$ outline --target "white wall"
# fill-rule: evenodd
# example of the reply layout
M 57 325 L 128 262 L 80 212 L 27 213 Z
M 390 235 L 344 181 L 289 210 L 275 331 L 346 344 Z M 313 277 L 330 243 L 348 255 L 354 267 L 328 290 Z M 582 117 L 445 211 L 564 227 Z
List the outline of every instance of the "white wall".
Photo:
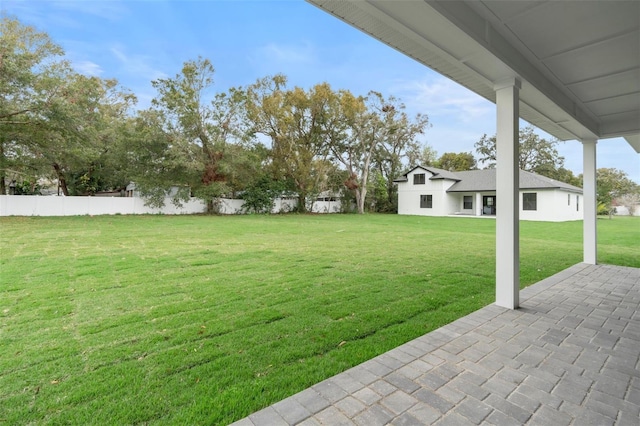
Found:
M 446 180 L 429 181 L 430 173 L 417 168 L 414 172 L 407 174 L 408 181 L 398 183 L 398 214 L 430 216 L 443 216 L 461 214 L 476 216 L 478 199 L 474 193 L 447 193 L 446 191 L 454 182 Z M 544 190 L 520 190 L 520 220 L 549 221 L 555 222 L 578 220 L 583 220 L 583 195 L 556 189 Z M 535 211 L 522 209 L 522 199 L 525 192 L 529 193 L 533 192 L 537 194 L 537 207 Z M 433 197 L 433 209 L 420 208 L 420 197 L 430 193 Z M 413 185 L 413 173 L 426 173 L 426 179 L 425 184 Z M 463 210 L 463 195 L 472 195 L 473 209 L 469 210 Z M 495 192 L 488 192 L 481 195 L 495 195 Z M 576 197 L 580 199 L 576 210 Z M 482 203 L 482 197 L 478 198 Z M 498 198 L 497 203 L 501 203 Z
M 449 202 L 446 198 L 445 188 L 445 181 L 440 179 L 438 180 L 428 180 L 434 175 L 423 169 L 418 168 L 407 174 L 408 181 L 398 183 L 398 214 L 430 216 L 441 216 L 446 215 L 449 208 Z M 420 195 L 432 195 L 432 208 L 420 208 Z M 424 184 L 414 184 L 414 174 L 426 174 Z M 446 182 L 447 187 L 453 183 Z
M 558 222 L 562 221 L 583 220 L 583 195 L 556 189 L 550 190 L 544 190 L 538 189 L 536 190 L 520 190 L 520 220 L 545 221 Z M 522 206 L 523 202 L 523 193 L 537 193 L 537 207 L 535 211 L 529 210 L 523 210 Z M 576 196 L 579 200 L 576 206 Z M 501 201 L 497 200 L 498 204 Z
M 470 193 L 449 193 L 450 205 L 449 214 L 470 215 L 474 216 L 482 214 L 482 193 L 479 198 L 476 193 L 468 192 Z M 471 197 L 472 203 L 472 209 L 464 209 L 464 196 L 468 196 Z M 495 195 L 495 193 L 491 194 L 485 194 L 488 195 Z
M 335 201 L 315 201 L 312 208 L 312 213 L 337 213 L 341 212 L 341 201 L 337 200 Z
M 201 201 L 195 199 L 183 204 L 183 208 L 178 208 L 172 204 L 170 199 L 165 200 L 165 206 L 161 208 L 153 208 L 144 205 L 144 200 L 136 197 L 86 197 L 30 196 L 21 195 L 16 196 L 0 195 L 0 216 L 65 216 L 88 215 L 137 214 L 185 214 L 202 213 L 206 211 L 206 205 Z
M 629 216 L 630 214 L 629 208 L 626 206 L 616 206 L 616 215 L 625 216 Z M 640 203 L 639 205 L 635 205 L 633 216 L 640 216 Z
M 60 216 L 132 214 L 196 214 L 206 212 L 206 204 L 198 199 L 193 199 L 186 203 L 180 208 L 176 207 L 169 198 L 165 199 L 165 206 L 161 208 L 153 208 L 144 205 L 144 199 L 139 197 L 78 197 L 70 196 L 66 197 L 50 196 L 16 196 L 0 195 L 0 216 Z M 218 207 L 218 214 L 242 214 L 244 201 L 239 199 L 220 199 Z M 340 201 L 315 201 L 312 211 L 316 213 L 336 213 L 341 211 Z M 297 199 L 276 199 L 272 213 L 290 212 L 296 208 Z

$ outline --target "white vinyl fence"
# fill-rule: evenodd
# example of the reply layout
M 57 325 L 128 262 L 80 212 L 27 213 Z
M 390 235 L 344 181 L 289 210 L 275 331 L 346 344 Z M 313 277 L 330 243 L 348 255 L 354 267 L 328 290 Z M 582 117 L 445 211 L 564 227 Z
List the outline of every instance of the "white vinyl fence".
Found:
M 636 216 L 640 216 L 640 204 L 633 206 L 632 210 L 629 207 L 625 206 L 617 206 L 615 207 L 616 211 L 615 215 L 624 216 L 629 216 L 631 215 Z
M 206 204 L 200 200 L 194 199 L 177 208 L 169 199 L 165 199 L 165 206 L 161 208 L 150 207 L 145 205 L 145 199 L 138 197 L 114 197 L 52 196 L 0 195 L 0 216 L 68 216 L 91 215 L 111 215 L 120 214 L 124 215 L 141 214 L 166 214 L 170 215 L 185 214 L 196 214 L 206 212 Z M 240 214 L 244 213 L 242 208 L 244 201 L 237 199 L 220 199 L 215 210 L 220 214 Z M 312 212 L 319 213 L 335 213 L 340 212 L 340 201 L 315 201 Z M 276 199 L 272 213 L 289 212 L 297 206 L 297 200 L 285 198 L 286 199 Z
M 101 197 L 67 196 L 32 196 L 20 195 L 16 196 L 0 195 L 0 216 L 58 216 L 136 214 L 190 214 L 206 212 L 206 206 L 201 200 L 193 200 L 183 204 L 181 209 L 172 204 L 170 199 L 167 199 L 163 208 L 146 207 L 144 199 L 135 197 Z

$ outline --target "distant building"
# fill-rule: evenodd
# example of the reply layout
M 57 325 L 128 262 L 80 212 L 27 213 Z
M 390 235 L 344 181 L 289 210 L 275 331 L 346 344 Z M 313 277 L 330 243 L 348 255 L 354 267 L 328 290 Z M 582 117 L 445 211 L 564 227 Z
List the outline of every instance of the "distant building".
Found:
M 498 200 L 496 196 L 496 170 L 492 169 L 452 172 L 432 167 L 417 166 L 394 181 L 398 186 L 398 214 L 430 216 L 466 215 L 475 216 L 495 216 Z M 582 189 L 572 185 L 529 172 L 521 170 L 519 175 L 520 187 L 520 219 L 524 220 L 557 222 L 583 219 Z

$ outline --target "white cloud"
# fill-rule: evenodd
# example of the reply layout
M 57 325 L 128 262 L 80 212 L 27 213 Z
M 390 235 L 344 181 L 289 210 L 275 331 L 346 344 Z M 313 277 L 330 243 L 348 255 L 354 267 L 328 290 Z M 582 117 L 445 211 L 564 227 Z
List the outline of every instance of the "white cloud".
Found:
M 485 134 L 491 135 L 495 133 L 495 108 L 492 103 L 446 78 L 430 72 L 423 72 L 420 77 L 410 80 L 398 80 L 388 87 L 389 92 L 403 101 L 409 114 L 420 112 L 427 115 L 432 126 L 426 131 L 425 141 L 441 155 L 447 152 L 470 152 L 475 155 L 475 143 Z
M 249 56 L 249 60 L 253 65 L 259 74 L 271 74 L 285 72 L 292 75 L 296 73 L 296 70 L 312 68 L 317 59 L 315 50 L 310 43 L 288 44 L 279 44 L 271 42 L 258 48 Z
M 260 56 L 268 59 L 268 60 L 280 63 L 308 63 L 313 61 L 315 56 L 312 47 L 308 42 L 300 46 L 292 45 L 279 45 L 275 43 L 269 43 L 261 48 L 260 52 Z
M 136 54 L 127 54 L 122 46 L 112 46 L 109 50 L 118 61 L 122 69 L 121 72 L 128 75 L 131 75 L 142 78 L 149 81 L 161 78 L 167 78 L 167 74 L 156 68 L 152 64 L 152 58 L 148 56 Z
M 446 117 L 448 121 L 466 124 L 477 122 L 481 120 L 494 120 L 495 114 L 495 108 L 492 103 L 461 86 L 444 77 L 438 76 L 434 78 L 425 78 L 421 80 L 408 81 L 395 86 L 394 91 L 400 93 L 408 108 L 419 108 L 426 111 L 430 117 Z
M 73 68 L 78 72 L 90 76 L 98 77 L 104 72 L 101 66 L 91 61 L 73 61 Z
M 123 2 L 115 0 L 103 1 L 94 0 L 90 1 L 64 0 L 60 0 L 58 1 L 53 1 L 51 4 L 54 8 L 62 11 L 73 12 L 91 15 L 106 19 L 110 21 L 115 21 L 119 20 L 128 14 L 128 10 Z

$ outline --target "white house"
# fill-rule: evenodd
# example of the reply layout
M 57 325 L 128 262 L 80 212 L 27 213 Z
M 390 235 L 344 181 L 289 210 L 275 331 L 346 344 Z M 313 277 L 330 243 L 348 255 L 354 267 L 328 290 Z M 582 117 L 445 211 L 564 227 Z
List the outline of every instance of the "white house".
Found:
M 398 213 L 408 215 L 438 216 L 457 215 L 496 216 L 496 207 L 499 202 L 496 195 L 496 170 L 492 169 L 452 172 L 432 167 L 417 166 L 395 181 L 398 186 Z M 524 220 L 557 222 L 583 219 L 582 189 L 565 183 L 532 173 L 520 170 L 519 179 L 520 184 L 519 201 L 520 219 Z

